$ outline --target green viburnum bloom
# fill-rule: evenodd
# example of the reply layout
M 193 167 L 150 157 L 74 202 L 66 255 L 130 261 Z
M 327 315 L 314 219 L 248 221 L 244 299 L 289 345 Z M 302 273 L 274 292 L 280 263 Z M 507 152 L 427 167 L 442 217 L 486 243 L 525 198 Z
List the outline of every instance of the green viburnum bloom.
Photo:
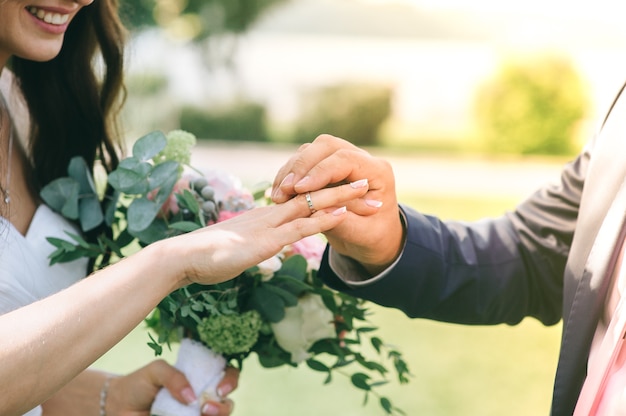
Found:
M 167 145 L 155 158 L 156 161 L 177 161 L 181 166 L 190 164 L 191 154 L 191 150 L 196 143 L 196 137 L 194 134 L 181 130 L 173 130 L 166 134 L 167 141 Z
M 255 309 L 242 314 L 236 315 L 221 315 L 206 317 L 199 323 L 197 328 L 201 340 L 216 353 L 221 354 L 235 354 L 248 352 L 254 345 L 257 341 L 262 324 L 262 320 L 260 315 Z

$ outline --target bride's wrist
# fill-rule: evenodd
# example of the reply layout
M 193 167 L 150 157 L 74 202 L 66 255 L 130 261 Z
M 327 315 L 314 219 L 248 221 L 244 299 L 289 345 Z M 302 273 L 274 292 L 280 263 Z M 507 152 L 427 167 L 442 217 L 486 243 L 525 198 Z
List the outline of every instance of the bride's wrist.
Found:
M 180 253 L 180 246 L 177 242 L 176 237 L 155 242 L 142 249 L 140 253 L 145 259 L 153 273 L 149 273 L 150 277 L 158 276 L 162 276 L 168 291 L 164 296 L 177 289 L 184 286 L 188 283 L 186 280 L 184 264 L 185 264 L 184 254 Z

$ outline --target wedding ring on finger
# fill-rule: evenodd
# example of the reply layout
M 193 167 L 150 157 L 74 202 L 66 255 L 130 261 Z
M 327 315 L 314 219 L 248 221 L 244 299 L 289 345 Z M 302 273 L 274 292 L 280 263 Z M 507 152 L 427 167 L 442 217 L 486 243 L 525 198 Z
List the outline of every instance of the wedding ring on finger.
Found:
M 308 207 L 311 212 L 311 214 L 313 214 L 317 211 L 314 207 L 311 197 L 309 192 L 306 192 L 305 197 Z

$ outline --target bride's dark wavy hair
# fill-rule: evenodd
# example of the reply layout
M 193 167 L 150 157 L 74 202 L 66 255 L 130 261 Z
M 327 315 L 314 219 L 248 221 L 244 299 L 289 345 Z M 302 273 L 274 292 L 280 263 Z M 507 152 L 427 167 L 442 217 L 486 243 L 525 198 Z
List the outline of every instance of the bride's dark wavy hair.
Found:
M 71 158 L 78 155 L 83 157 L 93 170 L 96 160 L 101 160 L 106 169 L 110 171 L 118 165 L 121 142 L 118 133 L 117 116 L 125 98 L 125 89 L 123 81 L 124 47 L 126 32 L 118 15 L 118 0 L 97 0 L 92 4 L 81 9 L 68 27 L 60 53 L 54 59 L 44 62 L 37 62 L 16 57 L 12 57 L 11 68 L 27 104 L 31 119 L 29 147 L 34 176 L 35 186 L 40 187 L 59 177 L 67 175 L 67 167 Z

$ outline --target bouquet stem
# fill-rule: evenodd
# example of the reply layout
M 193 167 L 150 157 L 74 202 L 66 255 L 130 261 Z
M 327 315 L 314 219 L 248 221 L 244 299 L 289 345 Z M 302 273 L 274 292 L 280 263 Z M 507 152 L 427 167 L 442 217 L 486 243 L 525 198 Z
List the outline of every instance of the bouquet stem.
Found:
M 175 367 L 185 374 L 199 400 L 189 405 L 184 405 L 173 398 L 167 389 L 162 388 L 157 395 L 151 409 L 151 416 L 197 416 L 201 414 L 200 407 L 206 400 L 220 401 L 221 399 L 217 393 L 217 386 L 223 377 L 226 364 L 225 359 L 200 342 L 186 338 L 181 341 Z

